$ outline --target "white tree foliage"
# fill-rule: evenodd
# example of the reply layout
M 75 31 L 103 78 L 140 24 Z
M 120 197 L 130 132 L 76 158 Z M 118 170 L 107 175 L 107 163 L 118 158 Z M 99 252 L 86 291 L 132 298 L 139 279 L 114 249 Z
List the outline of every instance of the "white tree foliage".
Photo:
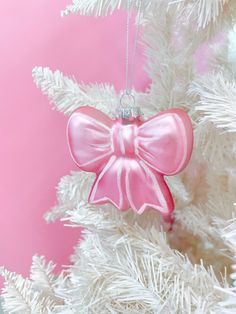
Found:
M 62 219 L 66 226 L 83 228 L 83 239 L 79 242 L 71 259 L 72 264 L 58 275 L 53 274 L 55 265 L 38 256 L 33 257 L 30 279 L 25 279 L 2 268 L 1 272 L 5 279 L 5 287 L 3 291 L 4 309 L 6 313 L 34 313 L 89 314 L 93 313 L 112 314 L 180 314 L 236 314 L 236 226 L 235 213 L 236 191 L 236 115 L 235 50 L 233 26 L 236 16 L 236 0 L 142 0 L 142 40 L 147 61 L 146 70 L 152 81 L 149 91 L 134 94 L 146 118 L 159 111 L 174 107 L 184 108 L 192 118 L 195 137 L 194 149 L 191 161 L 186 170 L 177 176 L 167 178 L 176 206 L 175 213 L 176 221 L 171 233 L 155 212 L 151 211 L 138 216 L 130 210 L 126 212 L 118 212 L 112 205 L 92 206 L 86 201 L 95 175 L 76 171 L 61 179 L 57 189 L 58 204 L 44 216 L 47 222 Z M 36 67 L 33 71 L 33 77 L 36 84 L 60 112 L 69 114 L 81 105 L 93 106 L 112 116 L 119 101 L 119 96 L 111 84 L 78 84 L 75 79 L 65 76 L 58 70 L 54 72 L 48 68 Z M 109 14 L 120 8 L 126 9 L 128 0 L 73 0 L 62 13 L 62 15 L 76 14 L 100 16 Z M 199 75 L 196 69 L 196 53 L 203 43 L 211 47 L 207 73 Z M 211 44 L 219 30 L 223 34 L 224 42 Z M 134 0 L 132 4 L 134 9 L 138 7 L 140 1 Z
M 117 100 L 114 88 L 107 84 L 102 84 L 86 85 L 82 84 L 78 85 L 75 81 L 76 80 L 63 76 L 61 72 L 59 71 L 52 72 L 49 68 L 35 67 L 32 72 L 33 78 L 37 86 L 41 89 L 42 93 L 48 95 L 49 99 L 55 104 L 57 109 L 67 114 L 71 114 L 75 109 L 82 105 L 88 105 L 95 106 L 99 108 L 109 114 L 109 108 L 115 108 Z M 108 104 L 109 102 L 109 106 L 105 106 Z
M 190 91 L 200 97 L 196 106 L 196 110 L 202 112 L 201 118 L 200 118 L 202 122 L 210 121 L 211 122 L 224 131 L 229 130 L 227 131 L 236 132 L 236 82 L 234 78 L 221 72 L 217 73 L 212 73 L 204 76 L 192 84 Z
M 106 15 L 111 14 L 116 10 L 123 9 L 127 8 L 127 0 L 102 0 L 98 1 L 94 0 L 72 0 L 73 3 L 67 6 L 66 9 L 61 12 L 62 17 L 71 14 L 91 15 L 98 16 L 102 16 Z M 142 0 L 142 14 L 148 14 L 159 7 L 160 1 L 152 0 Z M 131 2 L 133 9 L 137 9 L 139 6 L 139 0 L 135 0 Z
M 49 310 L 55 308 L 54 297 L 53 298 L 42 290 L 36 290 L 33 286 L 33 282 L 28 279 L 24 279 L 19 275 L 3 269 L 1 273 L 5 280 L 5 286 L 3 289 L 4 300 L 3 303 L 3 309 L 8 313 L 26 314 L 37 313 L 43 314 L 44 313 L 48 313 Z
M 187 0 L 183 2 L 186 7 L 189 3 L 193 4 L 190 7 L 189 11 L 190 13 L 189 18 L 191 18 L 196 19 L 198 26 L 198 27 L 205 28 L 210 22 L 215 23 L 219 17 L 224 11 L 225 10 L 227 10 L 230 0 L 207 0 L 209 1 L 203 0 L 193 0 L 191 1 Z M 233 3 L 233 1 L 230 2 Z

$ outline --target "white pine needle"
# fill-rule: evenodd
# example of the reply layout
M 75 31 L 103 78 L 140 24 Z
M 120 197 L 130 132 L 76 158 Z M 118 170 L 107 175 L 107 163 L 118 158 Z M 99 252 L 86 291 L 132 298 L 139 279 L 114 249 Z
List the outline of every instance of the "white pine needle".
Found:
M 194 95 L 200 97 L 195 107 L 196 110 L 201 113 L 200 121 L 203 122 L 209 121 L 219 128 L 223 131 L 227 130 L 231 132 L 236 132 L 236 82 L 232 77 L 228 77 L 220 72 L 221 73 L 216 73 L 205 75 L 201 78 L 192 84 L 190 89 L 190 93 Z

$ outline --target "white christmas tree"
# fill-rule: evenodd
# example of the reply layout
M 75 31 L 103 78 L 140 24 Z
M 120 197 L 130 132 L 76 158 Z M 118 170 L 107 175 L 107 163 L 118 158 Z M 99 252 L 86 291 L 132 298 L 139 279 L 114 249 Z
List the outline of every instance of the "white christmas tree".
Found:
M 193 121 L 195 142 L 191 161 L 187 169 L 178 176 L 168 178 L 168 182 L 175 200 L 175 212 L 176 220 L 173 231 L 166 233 L 156 212 L 151 211 L 139 216 L 132 211 L 120 212 L 111 205 L 93 206 L 86 200 L 95 175 L 82 172 L 75 172 L 61 179 L 58 188 L 58 205 L 45 215 L 47 221 L 62 220 L 68 225 L 83 227 L 83 238 L 79 243 L 72 257 L 72 266 L 56 277 L 53 273 L 54 266 L 52 262 L 46 263 L 43 257 L 34 256 L 29 280 L 3 269 L 1 273 L 5 278 L 5 287 L 3 291 L 3 305 L 6 313 L 84 313 L 119 313 L 123 314 L 150 313 L 202 313 L 236 313 L 236 276 L 234 272 L 236 261 L 236 220 L 235 216 L 236 188 L 236 51 L 234 27 L 236 16 L 236 0 L 142 0 L 142 14 L 141 18 L 142 38 L 147 59 L 146 69 L 153 83 L 146 93 L 135 93 L 136 100 L 146 118 L 168 108 L 179 107 L 187 111 Z M 112 85 L 79 85 L 73 80 L 47 68 L 37 67 L 33 69 L 33 77 L 36 84 L 62 112 L 68 115 L 82 104 L 93 106 L 113 117 L 113 107 L 120 99 Z M 127 0 L 75 0 L 61 14 L 106 15 L 118 9 L 127 7 Z M 208 74 L 198 75 L 195 54 L 204 42 L 212 49 L 208 62 Z M 133 0 L 134 9 L 139 7 L 139 0 Z M 220 42 L 213 39 L 220 33 L 222 38 Z

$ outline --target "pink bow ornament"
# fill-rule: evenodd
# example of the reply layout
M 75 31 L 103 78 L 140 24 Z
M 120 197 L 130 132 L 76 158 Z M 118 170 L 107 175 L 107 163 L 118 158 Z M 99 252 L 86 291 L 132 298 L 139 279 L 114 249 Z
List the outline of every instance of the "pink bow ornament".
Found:
M 172 196 L 163 176 L 175 175 L 184 169 L 188 163 L 192 152 L 193 142 L 193 134 L 192 125 L 187 113 L 180 109 L 173 109 L 162 112 L 143 122 L 139 117 L 127 119 L 118 118 L 114 120 L 98 110 L 88 106 L 83 106 L 74 112 L 69 119 L 67 131 L 68 141 L 71 154 L 74 161 L 81 170 L 96 173 L 96 178 L 91 189 L 89 200 L 90 204 L 101 204 L 109 202 L 122 211 L 131 208 L 140 215 L 148 208 L 158 210 L 167 221 L 174 209 L 174 204 Z

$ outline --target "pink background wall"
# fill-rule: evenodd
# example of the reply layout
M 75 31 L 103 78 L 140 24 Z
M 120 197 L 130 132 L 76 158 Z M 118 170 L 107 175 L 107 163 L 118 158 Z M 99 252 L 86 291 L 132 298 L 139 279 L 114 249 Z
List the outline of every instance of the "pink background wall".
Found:
M 46 0 L 34 1 L 30 0 L 14 1 L 0 1 L 0 265 L 27 276 L 33 254 L 45 255 L 47 259 L 52 259 L 59 265 L 69 263 L 69 257 L 80 234 L 79 230 L 75 229 L 65 228 L 60 222 L 47 225 L 43 219 L 43 213 L 56 203 L 55 194 L 55 188 L 61 176 L 68 174 L 72 169 L 76 169 L 71 160 L 67 148 L 65 130 L 67 118 L 53 110 L 46 97 L 41 94 L 32 81 L 31 70 L 36 65 L 49 66 L 52 70 L 59 69 L 65 74 L 75 76 L 78 81 L 91 82 L 113 82 L 117 89 L 124 88 L 125 14 L 120 12 L 106 18 L 98 18 L 73 16 L 65 18 L 60 18 L 60 12 L 71 0 Z M 148 80 L 141 70 L 142 59 L 139 55 L 139 64 L 136 77 L 135 85 L 137 89 L 142 89 L 148 84 Z

